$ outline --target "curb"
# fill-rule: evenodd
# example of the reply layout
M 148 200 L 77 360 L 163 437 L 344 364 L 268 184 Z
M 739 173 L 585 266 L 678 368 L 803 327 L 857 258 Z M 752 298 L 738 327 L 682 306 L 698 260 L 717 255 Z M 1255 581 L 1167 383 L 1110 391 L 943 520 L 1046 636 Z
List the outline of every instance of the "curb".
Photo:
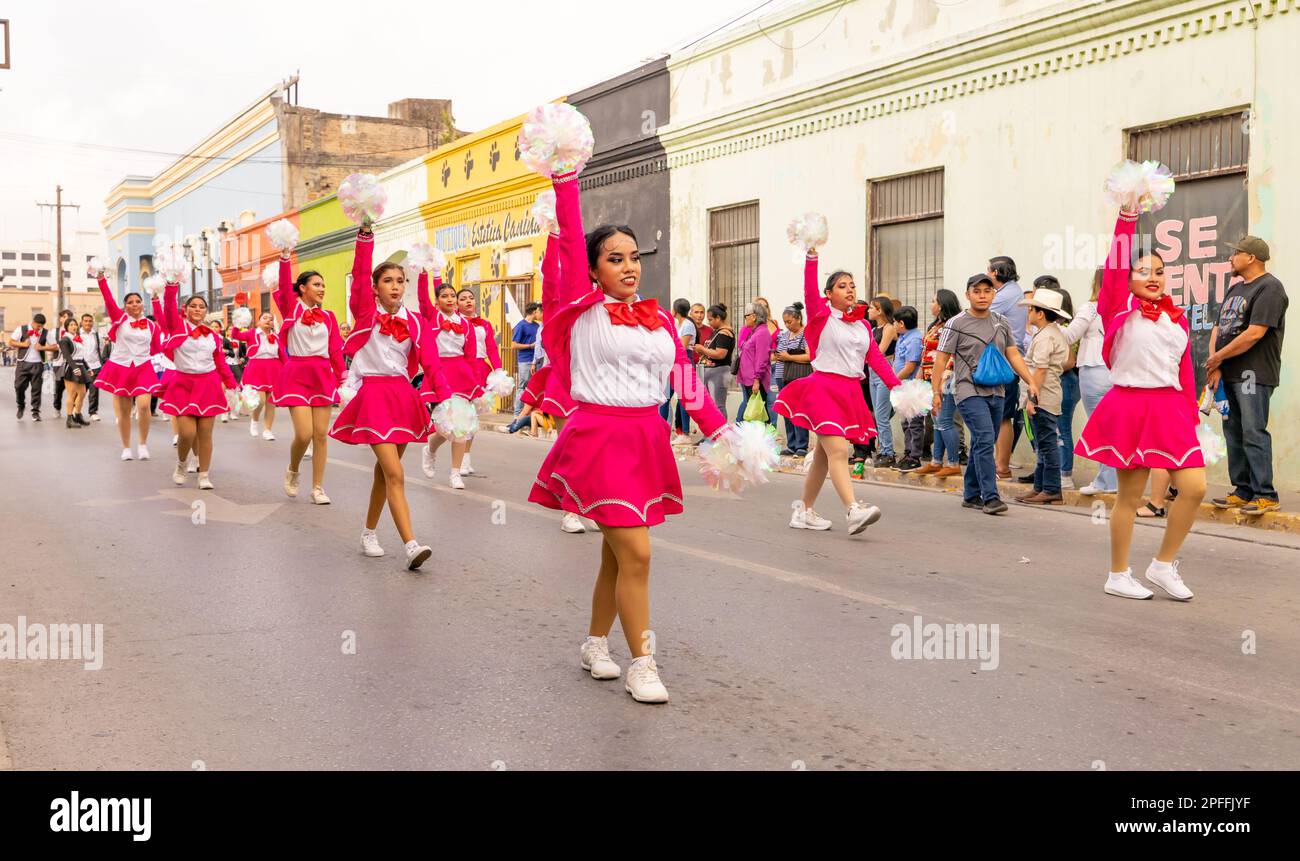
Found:
M 1251 517 L 1234 510 L 1216 509 L 1211 503 L 1202 502 L 1196 520 L 1300 535 L 1300 513 L 1281 511 L 1271 512 Z M 862 478 L 853 478 L 853 482 L 865 482 L 926 488 L 942 492 L 959 493 L 963 487 L 961 477 L 937 478 L 931 475 L 915 476 L 892 469 L 878 469 L 866 466 Z M 1064 506 L 1090 509 L 1100 500 L 1108 509 L 1113 508 L 1115 494 L 1104 494 L 1088 497 L 1075 490 L 1063 490 Z M 792 475 L 804 475 L 802 458 L 782 457 L 776 471 Z M 1014 500 L 1016 495 L 1025 491 L 1026 486 L 1013 481 L 999 481 L 998 486 L 1004 500 Z M 480 422 L 484 427 L 508 424 L 512 417 L 499 414 L 480 415 Z M 696 445 L 678 445 L 673 447 L 677 456 L 694 455 Z M 1048 509 L 1055 506 L 1040 506 Z

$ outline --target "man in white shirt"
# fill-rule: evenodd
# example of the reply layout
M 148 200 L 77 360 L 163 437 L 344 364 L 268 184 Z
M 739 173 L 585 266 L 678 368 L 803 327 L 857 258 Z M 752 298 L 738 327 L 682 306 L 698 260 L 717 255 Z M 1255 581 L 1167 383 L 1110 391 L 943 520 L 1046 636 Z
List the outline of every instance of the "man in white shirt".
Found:
M 54 387 L 53 402 L 55 417 L 59 417 L 62 406 L 62 397 L 65 387 L 63 377 L 64 359 L 61 351 L 56 351 L 52 357 L 51 364 L 53 371 L 53 383 Z M 59 312 L 57 325 L 52 333 L 56 343 L 61 338 L 64 331 L 66 321 L 74 316 L 71 310 L 65 309 Z
M 99 331 L 95 328 L 93 315 L 87 313 L 82 315 L 80 319 L 81 335 L 83 342 L 80 346 L 80 357 L 96 375 L 102 366 L 102 340 Z M 98 413 L 99 401 L 99 389 L 92 385 L 87 394 L 87 399 L 89 414 L 91 421 L 99 421 Z
M 34 315 L 31 325 L 20 326 L 14 330 L 9 340 L 9 346 L 18 352 L 15 379 L 15 391 L 17 406 L 17 419 L 24 416 L 26 392 L 30 386 L 32 401 L 32 421 L 41 421 L 40 410 L 45 355 L 58 351 L 57 337 L 45 328 L 45 316 L 39 313 Z

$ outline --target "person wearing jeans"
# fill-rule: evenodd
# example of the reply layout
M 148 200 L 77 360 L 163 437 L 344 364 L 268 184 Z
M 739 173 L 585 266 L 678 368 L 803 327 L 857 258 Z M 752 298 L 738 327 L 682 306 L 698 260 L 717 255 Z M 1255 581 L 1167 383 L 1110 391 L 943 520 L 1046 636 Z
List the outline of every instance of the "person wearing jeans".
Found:
M 1082 400 L 1087 415 L 1091 415 L 1111 385 L 1109 369 L 1103 364 L 1079 367 L 1079 378 Z M 1097 474 L 1090 484 L 1080 488 L 1080 492 L 1090 496 L 1099 493 L 1117 493 L 1117 477 L 1114 467 L 1103 464 L 1098 467 Z
M 524 319 L 517 323 L 512 331 L 511 344 L 518 352 L 516 374 L 517 393 L 515 397 L 514 416 L 518 416 L 523 407 L 522 394 L 534 370 L 535 349 L 539 346 L 538 341 L 542 311 L 540 303 L 530 302 L 525 307 Z
M 970 507 L 997 508 L 993 503 L 1000 503 L 1000 499 L 994 462 L 994 448 L 997 431 L 1001 424 L 1003 412 L 1003 397 L 999 395 L 974 395 L 964 399 L 957 405 L 970 435 L 968 462 L 964 475 L 963 504 Z M 1005 503 L 1001 503 L 1001 509 L 1005 511 Z
M 1101 268 L 1094 272 L 1090 299 L 1081 308 L 1064 330 L 1068 343 L 1078 345 L 1075 363 L 1078 373 L 1079 389 L 1086 415 L 1090 416 L 1111 386 L 1110 372 L 1102 357 L 1104 330 L 1097 306 L 1097 299 L 1101 285 Z M 1115 467 L 1099 463 L 1097 473 L 1092 482 L 1079 488 L 1081 495 L 1092 496 L 1101 493 L 1117 493 L 1118 487 Z M 1072 466 L 1073 444 L 1067 448 Z

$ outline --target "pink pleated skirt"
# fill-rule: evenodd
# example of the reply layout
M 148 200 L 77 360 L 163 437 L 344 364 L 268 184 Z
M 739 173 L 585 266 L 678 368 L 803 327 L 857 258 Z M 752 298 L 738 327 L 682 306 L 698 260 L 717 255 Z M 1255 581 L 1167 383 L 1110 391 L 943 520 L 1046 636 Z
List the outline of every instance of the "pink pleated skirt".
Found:
M 114 396 L 135 397 L 142 395 L 152 395 L 160 392 L 161 384 L 151 362 L 128 366 L 110 361 L 103 364 L 94 382 L 94 386 Z
M 262 358 L 249 360 L 245 366 L 241 382 L 243 386 L 249 386 L 258 391 L 272 393 L 283 372 L 284 364 L 279 358 Z
M 168 368 L 163 370 L 159 378 L 160 389 L 154 395 L 161 400 L 165 395 L 167 388 L 174 379 L 178 371 L 174 368 Z
M 1187 394 L 1172 388 L 1144 389 L 1113 386 L 1103 397 L 1090 416 L 1075 445 L 1076 455 L 1119 469 L 1148 468 L 1179 469 L 1205 466 L 1196 431 L 1199 421 L 1197 406 Z
M 440 367 L 449 386 L 452 396 L 458 396 L 468 401 L 472 401 L 485 393 L 486 372 L 480 377 L 476 366 L 486 366 L 483 362 L 466 358 L 462 356 L 440 357 Z M 434 402 L 433 381 L 427 374 L 421 385 L 420 394 L 422 399 L 427 402 Z
M 368 376 L 363 378 L 357 393 L 341 411 L 335 421 L 329 435 L 333 438 L 351 445 L 400 444 L 426 441 L 430 433 L 431 425 L 428 411 L 416 390 L 406 378 L 401 376 Z
M 602 525 L 616 527 L 654 526 L 663 522 L 667 516 L 683 512 L 683 496 L 677 464 L 669 440 L 669 429 L 655 407 L 625 408 L 580 404 L 563 428 L 544 461 L 529 495 L 529 501 L 549 508 L 583 515 Z
M 873 414 L 863 395 L 860 379 L 821 371 L 815 371 L 808 376 L 791 382 L 782 389 L 773 406 L 775 412 L 790 419 L 794 424 L 824 436 L 838 436 L 859 444 L 864 444 L 877 434 Z
M 274 405 L 290 407 L 297 406 L 329 406 L 340 403 L 336 376 L 328 358 L 316 356 L 290 357 L 273 386 L 271 400 Z
M 226 391 L 218 371 L 214 370 L 206 373 L 192 374 L 176 371 L 161 397 L 160 408 L 166 415 L 181 416 L 211 417 L 231 410 L 226 398 Z

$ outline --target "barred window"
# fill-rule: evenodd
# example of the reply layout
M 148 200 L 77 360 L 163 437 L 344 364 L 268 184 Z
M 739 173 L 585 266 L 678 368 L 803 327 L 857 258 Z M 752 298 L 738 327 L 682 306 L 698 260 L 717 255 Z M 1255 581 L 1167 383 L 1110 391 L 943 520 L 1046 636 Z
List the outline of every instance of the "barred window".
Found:
M 868 295 L 884 293 L 918 309 L 923 316 L 935 291 L 943 286 L 943 168 L 871 181 L 868 188 L 869 208 L 869 260 Z
M 710 230 L 709 235 L 710 250 L 709 295 L 710 303 L 721 303 L 727 306 L 729 319 L 735 320 L 740 308 L 760 295 L 759 260 L 759 203 L 755 201 L 709 211 Z

